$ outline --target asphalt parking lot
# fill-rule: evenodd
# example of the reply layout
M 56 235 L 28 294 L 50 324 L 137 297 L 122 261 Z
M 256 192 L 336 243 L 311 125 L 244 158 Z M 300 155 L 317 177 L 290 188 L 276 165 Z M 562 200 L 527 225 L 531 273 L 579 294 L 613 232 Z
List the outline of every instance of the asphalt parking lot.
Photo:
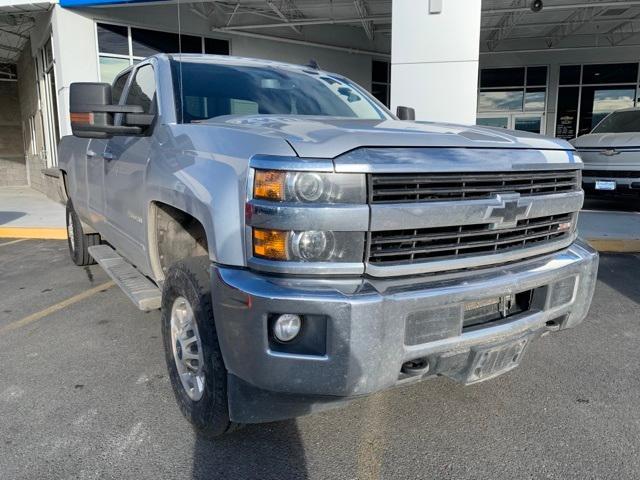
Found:
M 488 383 L 464 387 L 442 378 L 387 392 L 356 402 L 347 408 L 285 422 L 249 426 L 225 438 L 210 442 L 196 437 L 176 407 L 165 370 L 158 312 L 140 313 L 97 266 L 82 268 L 71 265 L 65 241 L 0 241 L 0 479 L 80 478 L 221 479 L 489 478 L 493 479 L 534 478 L 638 478 L 640 467 L 640 285 L 640 255 L 602 255 L 599 281 L 590 315 L 579 328 L 544 338 L 531 346 L 520 368 Z

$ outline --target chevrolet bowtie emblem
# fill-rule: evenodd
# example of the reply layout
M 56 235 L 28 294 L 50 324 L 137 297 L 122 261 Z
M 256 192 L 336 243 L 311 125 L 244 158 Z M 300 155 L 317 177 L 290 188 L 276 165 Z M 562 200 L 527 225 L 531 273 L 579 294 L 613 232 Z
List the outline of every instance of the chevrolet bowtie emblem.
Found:
M 609 148 L 611 149 L 606 149 L 601 151 L 600 153 L 607 156 L 612 156 L 620 154 L 621 153 L 614 148 Z
M 490 206 L 487 211 L 486 219 L 491 222 L 490 229 L 499 229 L 512 228 L 516 226 L 518 221 L 527 217 L 532 205 L 532 201 L 521 198 L 519 193 L 508 193 L 506 194 L 496 194 L 495 199 L 501 204 Z

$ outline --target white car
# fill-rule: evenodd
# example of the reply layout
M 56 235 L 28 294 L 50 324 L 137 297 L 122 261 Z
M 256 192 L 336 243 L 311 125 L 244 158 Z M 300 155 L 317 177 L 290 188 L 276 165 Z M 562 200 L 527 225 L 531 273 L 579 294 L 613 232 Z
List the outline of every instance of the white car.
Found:
M 583 187 L 587 193 L 608 194 L 632 194 L 640 197 L 640 107 L 615 111 L 603 119 L 589 134 L 579 137 L 571 142 L 578 151 L 584 163 L 583 178 Z

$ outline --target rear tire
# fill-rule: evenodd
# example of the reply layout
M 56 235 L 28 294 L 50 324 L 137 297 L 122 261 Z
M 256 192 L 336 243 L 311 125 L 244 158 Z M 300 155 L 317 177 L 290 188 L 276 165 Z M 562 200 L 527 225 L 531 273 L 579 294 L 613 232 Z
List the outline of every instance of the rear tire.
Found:
M 99 245 L 101 241 L 100 235 L 96 233 L 85 234 L 83 230 L 81 222 L 73 207 L 71 200 L 68 200 L 66 207 L 66 219 L 68 242 L 69 250 L 71 258 L 76 265 L 81 266 L 91 265 L 96 263 L 89 253 L 88 248 L 92 246 Z
M 170 267 L 164 284 L 162 298 L 162 329 L 165 354 L 170 380 L 177 403 L 184 416 L 189 420 L 197 432 L 206 437 L 215 437 L 237 429 L 240 425 L 230 421 L 228 409 L 227 384 L 227 372 L 220 349 L 214 322 L 207 257 L 196 257 L 180 261 Z

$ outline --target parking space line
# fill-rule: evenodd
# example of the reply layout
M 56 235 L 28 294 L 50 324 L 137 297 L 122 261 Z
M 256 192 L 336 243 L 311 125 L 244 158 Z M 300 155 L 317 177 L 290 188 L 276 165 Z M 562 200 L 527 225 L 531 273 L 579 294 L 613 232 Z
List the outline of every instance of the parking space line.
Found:
M 22 242 L 28 240 L 30 240 L 26 238 L 22 238 L 20 239 L 14 240 L 2 243 L 0 243 L 0 247 Z
M 48 307 L 40 311 L 4 326 L 0 327 L 0 335 L 17 329 L 39 320 L 49 315 L 90 297 L 95 294 L 106 290 L 114 285 L 114 281 L 109 281 L 80 293 Z
M 0 247 L 4 247 L 6 245 L 12 245 L 15 243 L 26 242 L 24 241 L 30 240 L 27 238 L 20 238 L 16 240 L 12 240 L 9 242 L 0 243 Z

